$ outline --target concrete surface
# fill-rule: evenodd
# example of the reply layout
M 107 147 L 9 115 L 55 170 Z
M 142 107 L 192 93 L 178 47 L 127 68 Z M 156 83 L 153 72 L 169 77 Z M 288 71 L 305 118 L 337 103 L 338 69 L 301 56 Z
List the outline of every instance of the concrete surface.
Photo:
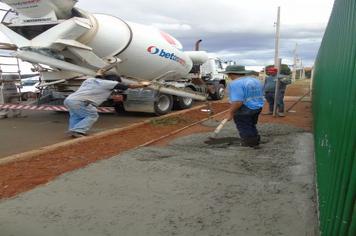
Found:
M 68 113 L 44 112 L 23 111 L 24 116 L 26 117 L 20 118 L 11 117 L 6 119 L 0 119 L 0 158 L 46 146 L 71 139 L 66 134 L 68 123 Z M 115 128 L 123 127 L 130 124 L 142 121 L 154 116 L 153 114 L 146 114 L 142 113 L 138 114 L 126 113 L 121 114 L 101 114 L 99 119 L 90 132 L 94 133 Z
M 314 189 L 314 168 L 312 135 L 288 126 L 266 124 L 260 127 L 264 142 L 259 149 L 241 147 L 234 143 L 209 146 L 204 143 L 209 134 L 197 134 L 177 139 L 165 148 L 151 147 L 131 151 L 117 157 L 94 164 L 86 168 L 64 175 L 47 185 L 38 188 L 13 199 L 0 202 L 0 228 L 1 236 L 68 236 L 131 235 L 138 236 L 197 235 L 206 236 L 229 235 L 236 236 L 284 235 L 288 236 L 315 235 L 317 226 Z M 236 131 L 232 124 L 227 124 L 220 137 L 234 137 Z

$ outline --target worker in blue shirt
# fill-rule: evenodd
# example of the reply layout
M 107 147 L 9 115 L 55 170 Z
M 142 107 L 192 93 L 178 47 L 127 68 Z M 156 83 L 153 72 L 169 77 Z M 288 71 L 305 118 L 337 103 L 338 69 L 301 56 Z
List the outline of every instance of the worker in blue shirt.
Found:
M 259 116 L 264 105 L 263 90 L 263 85 L 258 79 L 253 76 L 250 76 L 251 71 L 246 71 L 244 66 L 233 65 L 227 67 L 225 72 L 232 81 L 230 82 L 228 87 L 229 91 L 229 98 L 231 105 L 228 120 L 234 120 L 241 139 L 241 145 L 244 146 L 255 147 L 259 145 L 260 139 L 256 126 Z

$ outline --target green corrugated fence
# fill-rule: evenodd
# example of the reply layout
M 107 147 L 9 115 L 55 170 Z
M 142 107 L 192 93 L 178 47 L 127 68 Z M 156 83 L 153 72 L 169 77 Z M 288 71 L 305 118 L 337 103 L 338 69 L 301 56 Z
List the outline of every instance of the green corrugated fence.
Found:
M 317 166 L 317 185 L 319 201 L 320 225 L 320 231 L 322 236 L 356 236 L 356 208 L 355 204 L 356 186 L 356 164 L 355 160 L 356 152 L 356 57 L 356 0 L 335 0 L 333 11 L 320 48 L 315 66 L 315 78 L 313 86 L 313 111 L 314 115 L 315 151 Z

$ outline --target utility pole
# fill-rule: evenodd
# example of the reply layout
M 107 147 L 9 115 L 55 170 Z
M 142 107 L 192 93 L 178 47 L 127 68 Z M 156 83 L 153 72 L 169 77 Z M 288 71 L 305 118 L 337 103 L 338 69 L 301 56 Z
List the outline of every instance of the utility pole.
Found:
M 301 80 L 304 79 L 303 76 L 304 71 L 303 62 L 301 58 L 300 61 L 300 77 L 299 77 Z
M 279 68 L 278 64 L 279 62 L 279 55 L 280 39 L 280 7 L 278 7 L 277 18 L 277 22 L 275 23 L 276 27 L 275 45 L 275 53 L 274 64 L 276 68 Z
M 276 28 L 275 47 L 275 63 L 274 65 L 278 70 L 276 83 L 275 94 L 274 104 L 273 115 L 275 118 L 277 115 L 277 109 L 279 90 L 279 79 L 281 64 L 281 60 L 279 57 L 280 38 L 280 14 L 281 10 L 279 6 L 278 8 L 277 17 Z
M 292 74 L 292 78 L 293 84 L 296 80 L 297 66 L 297 53 L 298 45 L 296 42 L 295 48 L 293 53 L 294 53 L 293 69 Z
M 278 102 L 280 86 L 280 72 L 282 61 L 282 60 L 280 57 L 278 60 L 277 66 L 278 64 L 278 72 L 276 76 L 277 77 L 276 80 L 276 84 L 274 97 L 274 101 L 273 116 L 276 117 L 277 117 L 278 111 L 277 112 L 278 106 Z

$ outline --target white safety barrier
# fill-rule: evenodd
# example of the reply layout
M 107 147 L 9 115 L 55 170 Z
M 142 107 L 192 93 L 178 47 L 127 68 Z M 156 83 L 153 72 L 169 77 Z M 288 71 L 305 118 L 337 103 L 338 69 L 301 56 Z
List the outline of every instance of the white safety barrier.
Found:
M 35 105 L 31 105 L 11 104 L 0 104 L 0 110 L 4 109 L 11 110 L 24 110 L 43 111 L 59 111 L 66 112 L 68 111 L 66 107 L 57 105 L 56 106 L 46 105 L 41 105 L 39 106 Z M 111 107 L 99 107 L 97 108 L 99 113 L 115 113 L 115 109 Z

